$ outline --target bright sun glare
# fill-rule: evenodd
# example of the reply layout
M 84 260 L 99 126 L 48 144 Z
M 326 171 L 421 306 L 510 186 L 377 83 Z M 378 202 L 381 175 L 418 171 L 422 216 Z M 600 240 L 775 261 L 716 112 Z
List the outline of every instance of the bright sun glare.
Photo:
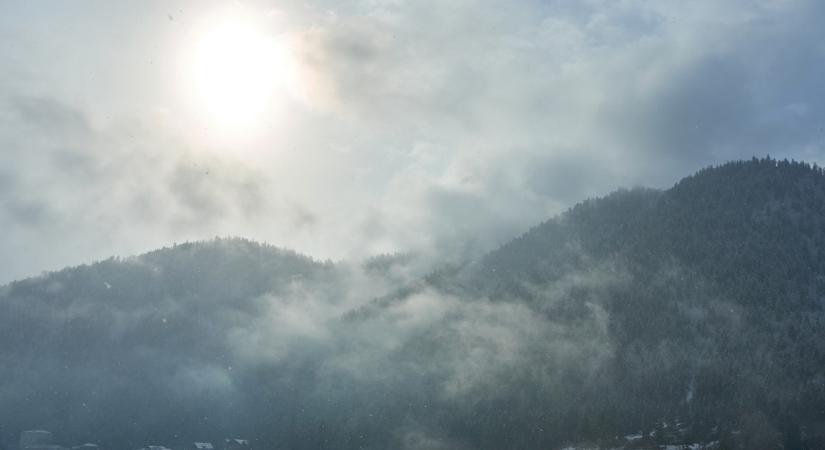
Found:
M 204 111 L 222 128 L 238 131 L 258 124 L 277 102 L 284 102 L 291 81 L 290 76 L 292 68 L 285 43 L 257 28 L 253 21 L 234 17 L 215 23 L 210 23 L 197 38 L 191 54 L 189 84 L 194 90 L 199 110 Z

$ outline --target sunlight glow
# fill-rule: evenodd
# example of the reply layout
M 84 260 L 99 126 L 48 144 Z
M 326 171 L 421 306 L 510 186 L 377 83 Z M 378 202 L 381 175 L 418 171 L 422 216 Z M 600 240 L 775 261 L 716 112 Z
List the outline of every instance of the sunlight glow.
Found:
M 255 127 L 259 127 L 272 118 L 271 113 L 288 100 L 288 93 L 294 83 L 292 65 L 287 46 L 284 42 L 260 29 L 253 20 L 239 16 L 208 23 L 198 35 L 190 51 L 187 82 L 194 94 L 197 111 L 205 112 L 218 128 L 235 133 L 244 133 Z

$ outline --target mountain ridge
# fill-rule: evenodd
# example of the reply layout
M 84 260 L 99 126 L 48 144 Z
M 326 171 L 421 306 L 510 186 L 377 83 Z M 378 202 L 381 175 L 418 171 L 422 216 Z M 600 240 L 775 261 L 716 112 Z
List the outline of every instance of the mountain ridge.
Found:
M 825 318 L 825 173 L 816 165 L 756 158 L 701 170 L 665 190 L 635 188 L 588 200 L 538 225 L 475 262 L 438 269 L 420 280 L 402 284 L 373 267 L 319 262 L 294 252 L 242 239 L 219 239 L 162 249 L 123 260 L 111 259 L 8 284 L 0 293 L 0 362 L 16 370 L 0 375 L 0 401 L 24 415 L 0 417 L 11 428 L 47 426 L 79 440 L 91 440 L 90 429 L 105 429 L 95 438 L 110 446 L 142 446 L 141 439 L 192 438 L 234 432 L 254 435 L 259 444 L 277 448 L 538 448 L 575 442 L 611 439 L 643 428 L 653 432 L 661 421 L 683 423 L 679 437 L 659 435 L 657 443 L 720 441 L 729 448 L 815 448 L 825 442 L 825 415 L 817 406 L 825 401 L 825 344 L 820 344 Z M 376 259 L 375 267 L 407 262 L 404 257 Z M 167 423 L 158 422 L 152 403 L 163 404 L 158 413 Z

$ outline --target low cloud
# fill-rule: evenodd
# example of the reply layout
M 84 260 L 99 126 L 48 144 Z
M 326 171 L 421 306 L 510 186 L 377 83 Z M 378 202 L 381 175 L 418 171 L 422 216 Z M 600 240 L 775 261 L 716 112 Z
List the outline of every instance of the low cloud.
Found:
M 154 62 L 138 65 L 136 78 L 101 79 L 94 95 L 81 96 L 89 87 L 77 85 L 82 63 L 60 60 L 53 71 L 45 71 L 40 57 L 19 55 L 21 71 L 3 74 L 0 142 L 4 146 L 0 220 L 9 231 L 0 248 L 21 256 L 14 266 L 1 267 L 3 281 L 115 253 L 132 253 L 173 241 L 238 233 L 326 258 L 358 258 L 382 252 L 412 251 L 436 261 L 471 259 L 584 198 L 635 185 L 663 187 L 701 167 L 732 159 L 768 154 L 823 163 L 825 98 L 821 20 L 825 11 L 817 1 L 761 2 L 589 2 L 578 4 L 530 1 L 506 6 L 480 1 L 432 2 L 359 1 L 346 4 L 319 1 L 282 3 L 271 27 L 291 44 L 303 84 L 280 128 L 250 146 L 251 159 L 232 149 L 246 144 L 209 144 L 219 150 L 201 148 L 212 131 L 195 129 L 161 83 L 172 69 L 164 55 L 130 42 L 130 49 Z M 201 3 L 181 2 L 132 12 L 132 21 L 117 22 L 137 34 L 156 29 L 154 40 L 171 46 L 209 8 Z M 50 49 L 38 37 L 2 22 L 32 49 Z M 98 67 L 122 56 L 97 56 L 80 50 L 76 59 Z M 110 32 L 111 24 L 86 18 L 89 31 Z M 24 10 L 8 17 L 43 19 L 48 13 Z M 88 32 L 66 35 L 65 42 L 86 43 Z M 272 7 L 253 1 L 244 4 L 249 11 L 269 11 Z M 66 73 L 65 80 L 50 78 L 54 71 Z

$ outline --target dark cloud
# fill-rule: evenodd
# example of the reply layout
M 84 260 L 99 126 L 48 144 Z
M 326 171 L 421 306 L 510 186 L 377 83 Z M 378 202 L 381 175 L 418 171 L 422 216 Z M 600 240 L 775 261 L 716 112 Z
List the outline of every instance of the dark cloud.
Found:
M 526 187 L 541 196 L 558 198 L 570 203 L 601 194 L 600 189 L 604 189 L 616 182 L 617 174 L 613 173 L 597 159 L 586 157 L 593 152 L 586 150 L 579 151 L 568 151 L 558 154 L 550 152 L 527 161 L 524 175 Z
M 306 229 L 311 230 L 315 229 L 318 224 L 319 219 L 317 215 L 299 204 L 293 204 L 292 213 L 292 222 L 295 228 L 301 230 Z
M 646 60 L 637 68 L 626 68 L 618 78 L 621 88 L 616 92 L 615 99 L 607 104 L 603 125 L 613 128 L 616 142 L 629 148 L 629 156 L 644 158 L 654 168 L 664 169 L 669 174 L 655 181 L 661 183 L 705 165 L 767 153 L 815 160 L 821 157 L 822 141 L 816 142 L 816 122 L 820 122 L 825 91 L 813 80 L 820 78 L 824 69 L 821 49 L 814 43 L 822 37 L 819 27 L 811 26 L 812 17 L 824 17 L 822 7 L 809 2 L 793 2 L 772 10 L 764 10 L 745 21 L 735 21 L 723 30 L 709 18 L 702 19 L 708 26 L 703 35 L 698 28 L 689 30 L 689 34 L 661 49 L 660 60 Z
M 19 227 L 31 231 L 37 230 L 44 231 L 48 228 L 47 225 L 56 219 L 55 212 L 49 209 L 48 205 L 38 200 L 29 200 L 22 198 L 22 194 L 18 194 L 18 198 L 12 199 L 5 199 L 3 206 L 3 215 L 7 222 L 12 227 Z
M 617 106 L 615 123 L 622 133 L 630 133 L 625 142 L 636 143 L 643 157 L 670 158 L 687 162 L 712 160 L 715 152 L 735 144 L 752 119 L 751 98 L 743 83 L 747 78 L 747 70 L 736 61 L 720 57 L 713 57 L 694 63 L 678 72 L 669 74 L 660 86 L 652 86 L 649 92 L 637 92 L 638 97 L 624 97 L 627 103 Z
M 0 138 L 15 150 L 0 157 L 10 171 L 0 190 L 0 207 L 7 234 L 0 248 L 26 249 L 27 254 L 16 261 L 14 267 L 3 267 L 10 277 L 36 273 L 40 270 L 107 256 L 124 246 L 111 240 L 124 239 L 147 244 L 125 251 L 134 252 L 148 245 L 159 245 L 181 234 L 200 236 L 219 234 L 214 229 L 229 220 L 246 219 L 269 215 L 267 203 L 261 189 L 261 178 L 245 167 L 221 162 L 207 153 L 197 154 L 182 148 L 169 148 L 157 130 L 148 130 L 136 123 L 116 128 L 95 128 L 85 113 L 56 98 L 34 97 L 17 97 L 5 104 L 5 113 L 10 119 L 0 129 Z M 147 237 L 154 233 L 166 237 L 153 244 L 148 244 Z
M 176 67 L 156 50 L 182 39 L 160 30 L 144 48 L 136 41 L 130 51 L 156 59 L 156 65 L 135 66 L 135 75 L 115 72 L 88 92 L 80 60 L 93 66 L 120 61 L 116 55 L 80 52 L 75 61 L 56 60 L 54 70 L 45 71 L 41 58 L 23 58 L 25 73 L 43 75 L 22 91 L 5 84 L 0 141 L 7 150 L 0 160 L 16 176 L 14 187 L 3 191 L 21 220 L 54 220 L 53 235 L 101 235 L 154 245 L 163 238 L 178 240 L 220 234 L 245 234 L 332 258 L 396 251 L 477 254 L 586 197 L 633 185 L 665 186 L 701 167 L 726 160 L 768 154 L 825 163 L 825 104 L 822 5 L 814 1 L 776 2 L 585 2 L 529 1 L 503 6 L 483 1 L 435 2 L 356 1 L 345 4 L 321 0 L 280 4 L 277 31 L 287 33 L 305 88 L 288 103 L 284 129 L 264 136 L 248 162 L 230 152 L 201 152 L 204 138 L 211 143 L 212 131 L 193 130 L 169 92 L 169 75 Z M 185 1 L 159 14 L 130 10 L 134 20 L 120 21 L 141 37 L 140 21 L 164 18 L 170 9 L 184 9 L 193 20 L 212 11 L 202 5 Z M 18 29 L 32 51 L 53 48 Z M 76 29 L 66 42 L 89 42 L 89 35 Z M 68 75 L 52 82 L 45 75 L 59 70 Z M 110 242 L 99 245 L 118 253 L 126 248 Z M 88 18 L 89 30 L 104 26 Z M 35 204 L 50 212 L 37 216 Z M 272 7 L 249 2 L 249 9 Z
M 20 116 L 22 123 L 37 128 L 39 132 L 44 132 L 58 134 L 66 133 L 73 136 L 91 133 L 91 127 L 86 117 L 78 110 L 56 99 L 47 97 L 17 96 L 11 100 L 11 105 Z

